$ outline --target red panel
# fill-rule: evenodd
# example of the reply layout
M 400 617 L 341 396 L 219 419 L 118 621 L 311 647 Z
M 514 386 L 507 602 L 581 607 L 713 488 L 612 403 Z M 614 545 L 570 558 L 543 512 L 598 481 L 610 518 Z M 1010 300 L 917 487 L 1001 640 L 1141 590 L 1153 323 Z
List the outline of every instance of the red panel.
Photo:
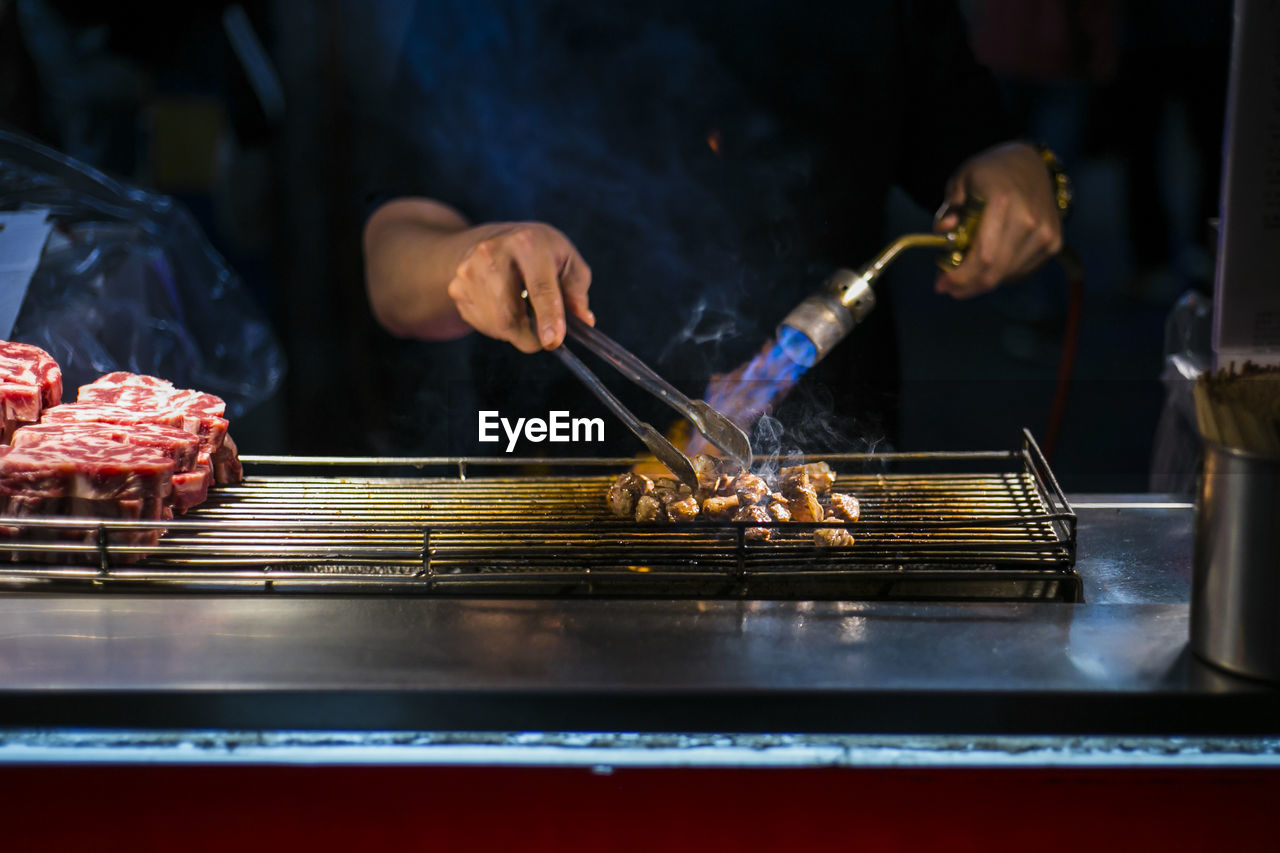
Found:
M 950 853 L 1008 848 L 1031 851 L 1279 849 L 1280 771 L 1176 770 L 623 770 L 602 776 L 585 769 L 200 767 L 51 767 L 0 769 L 3 849 L 12 851 L 79 850 L 400 850 L 404 849 L 654 851 L 737 849 L 945 849 Z

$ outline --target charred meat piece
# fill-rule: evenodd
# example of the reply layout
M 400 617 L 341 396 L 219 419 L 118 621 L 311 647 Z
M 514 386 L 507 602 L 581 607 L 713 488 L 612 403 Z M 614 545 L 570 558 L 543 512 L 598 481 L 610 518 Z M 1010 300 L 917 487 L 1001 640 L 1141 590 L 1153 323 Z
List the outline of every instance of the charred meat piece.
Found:
M 733 521 L 742 522 L 758 522 L 762 523 L 774 521 L 765 507 L 756 505 L 749 505 L 740 507 L 733 517 Z
M 687 486 L 682 484 L 677 488 L 674 489 L 658 486 L 657 485 L 652 493 L 663 505 L 668 505 L 671 503 L 693 497 L 692 490 Z
M 669 520 L 676 522 L 685 522 L 695 520 L 699 513 L 699 505 L 694 495 L 689 495 L 682 498 L 668 502 L 665 507 Z
M 657 481 L 652 495 L 663 506 L 663 511 L 660 515 L 660 520 L 666 520 L 672 517 L 670 507 L 674 504 L 688 500 L 696 507 L 697 501 L 692 495 L 692 491 L 688 486 L 669 479 L 664 478 Z M 676 509 L 675 513 L 681 513 L 682 509 Z M 687 516 L 687 510 L 684 511 Z
M 610 510 L 617 518 L 629 518 L 634 516 L 638 498 L 643 495 L 651 493 L 654 487 L 653 481 L 643 475 L 631 472 L 627 472 L 620 475 L 609 488 L 606 498 Z
M 745 506 L 761 503 L 769 495 L 770 490 L 766 482 L 760 477 L 744 471 L 736 477 L 733 484 L 734 490 L 741 504 Z
M 737 495 L 713 496 L 703 501 L 702 510 L 703 516 L 711 520 L 720 521 L 730 521 L 739 508 L 739 500 Z
M 721 475 L 721 467 L 718 459 L 704 454 L 697 454 L 692 461 L 699 493 L 712 494 L 716 491 Z
M 634 515 L 637 496 L 616 482 L 609 489 L 605 499 L 611 514 L 618 518 L 628 518 Z
M 788 522 L 792 520 L 792 514 L 785 501 L 779 500 L 772 500 L 768 505 L 768 510 L 773 519 L 780 522 Z
M 608 490 L 607 503 L 612 513 L 619 517 L 634 517 L 637 522 L 692 522 L 701 517 L 711 522 L 732 521 L 746 525 L 744 538 L 755 543 L 779 538 L 772 527 L 762 526 L 779 522 L 826 523 L 812 534 L 816 547 L 848 547 L 855 539 L 845 526 L 860 519 L 860 502 L 853 494 L 833 492 L 836 475 L 825 461 L 785 467 L 776 478 L 767 479 L 742 469 L 735 463 L 704 454 L 693 458 L 696 488 L 668 477 L 651 480 L 637 473 L 622 474 Z
M 655 481 L 654 486 L 655 490 L 659 492 L 674 492 L 686 495 L 691 494 L 692 491 L 689 486 L 672 478 L 660 478 Z
M 770 522 L 774 520 L 765 507 L 757 505 L 741 506 L 732 520 L 740 522 Z M 744 538 L 748 541 L 767 541 L 772 538 L 773 531 L 766 527 L 752 527 L 745 531 Z
M 813 533 L 814 544 L 819 547 L 847 547 L 854 544 L 854 539 L 851 533 L 841 525 L 815 529 Z
M 662 504 L 653 494 L 647 494 L 639 497 L 636 502 L 635 516 L 636 522 L 654 522 L 665 520 L 666 514 Z
M 852 495 L 832 492 L 829 497 L 828 517 L 850 522 L 856 522 L 860 515 L 860 503 L 857 498 Z
M 780 473 L 780 478 L 784 491 L 791 482 L 799 480 L 802 475 L 807 475 L 809 483 L 817 494 L 825 494 L 829 492 L 835 481 L 835 475 L 827 462 L 817 462 L 783 468 Z
M 784 484 L 783 492 L 787 499 L 788 507 L 795 521 L 806 522 L 816 522 L 824 520 L 825 512 L 810 481 L 808 474 L 802 471 L 799 475 Z

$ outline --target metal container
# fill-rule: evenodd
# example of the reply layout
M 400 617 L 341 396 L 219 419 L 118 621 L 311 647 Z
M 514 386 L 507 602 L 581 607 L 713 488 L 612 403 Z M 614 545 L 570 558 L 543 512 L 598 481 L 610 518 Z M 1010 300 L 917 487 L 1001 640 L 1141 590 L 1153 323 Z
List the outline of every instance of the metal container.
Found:
M 1208 443 L 1197 497 L 1192 582 L 1191 647 L 1203 660 L 1236 673 L 1262 679 L 1280 680 L 1280 461 Z

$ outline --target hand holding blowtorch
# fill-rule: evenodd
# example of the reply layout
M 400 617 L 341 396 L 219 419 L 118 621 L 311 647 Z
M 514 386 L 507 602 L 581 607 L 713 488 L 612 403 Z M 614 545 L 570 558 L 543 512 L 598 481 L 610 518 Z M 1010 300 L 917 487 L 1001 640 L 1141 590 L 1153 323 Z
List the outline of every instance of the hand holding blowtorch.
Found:
M 1055 155 L 1047 148 L 1018 141 L 992 147 L 964 162 L 947 183 L 945 201 L 934 226 L 941 233 L 905 235 L 892 243 L 877 257 L 860 271 L 840 270 L 833 274 L 821 291 L 802 302 L 781 323 L 806 334 L 817 352 L 810 365 L 825 356 L 875 305 L 875 295 L 871 286 L 887 265 L 905 249 L 930 246 L 944 250 L 936 291 L 967 299 L 992 289 L 1003 279 L 1025 275 L 1063 248 L 1062 217 L 1071 205 L 1071 185 Z
M 840 269 L 831 275 L 820 290 L 797 305 L 781 322 L 780 331 L 789 327 L 803 333 L 813 345 L 815 351 L 807 366 L 811 366 L 822 358 L 871 312 L 876 300 L 872 285 L 894 259 L 907 249 L 924 247 L 944 250 L 939 264 L 944 270 L 957 268 L 963 263 L 979 224 L 983 210 L 983 200 L 973 196 L 953 214 L 955 223 L 952 229 L 940 234 L 907 234 L 895 240 L 870 262 L 859 270 Z
M 1014 142 L 993 147 L 967 160 L 947 182 L 944 203 L 935 223 L 935 232 L 949 231 L 957 227 L 958 215 L 970 197 L 986 199 L 981 225 L 971 236 L 973 246 L 959 266 L 944 269 L 935 282 L 935 290 L 963 300 L 990 291 L 1003 281 L 1027 275 L 1063 248 L 1063 218 L 1072 205 L 1072 186 L 1061 163 L 1047 146 Z

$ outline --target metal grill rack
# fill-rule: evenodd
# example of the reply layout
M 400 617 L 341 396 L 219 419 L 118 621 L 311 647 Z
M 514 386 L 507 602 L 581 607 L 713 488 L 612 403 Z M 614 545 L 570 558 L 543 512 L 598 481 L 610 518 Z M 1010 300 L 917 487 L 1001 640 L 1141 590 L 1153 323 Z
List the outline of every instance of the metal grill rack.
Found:
M 0 526 L 22 528 L 4 547 L 14 562 L 0 568 L 0 582 L 24 587 L 74 584 L 127 589 L 314 591 L 486 595 L 706 596 L 711 597 L 1080 600 L 1081 583 L 1074 572 L 1076 518 L 1029 433 L 1018 450 L 995 452 L 821 455 L 838 473 L 837 489 L 858 495 L 864 509 L 848 548 L 817 548 L 812 543 L 812 524 L 775 524 L 774 542 L 751 542 L 743 536 L 748 525 L 705 522 L 647 525 L 610 517 L 602 499 L 615 474 L 634 463 L 629 459 L 355 458 L 245 457 L 245 483 L 216 490 L 207 502 L 179 520 L 157 523 L 72 519 L 0 519 Z M 117 545 L 125 531 L 162 528 L 165 533 L 155 545 Z

